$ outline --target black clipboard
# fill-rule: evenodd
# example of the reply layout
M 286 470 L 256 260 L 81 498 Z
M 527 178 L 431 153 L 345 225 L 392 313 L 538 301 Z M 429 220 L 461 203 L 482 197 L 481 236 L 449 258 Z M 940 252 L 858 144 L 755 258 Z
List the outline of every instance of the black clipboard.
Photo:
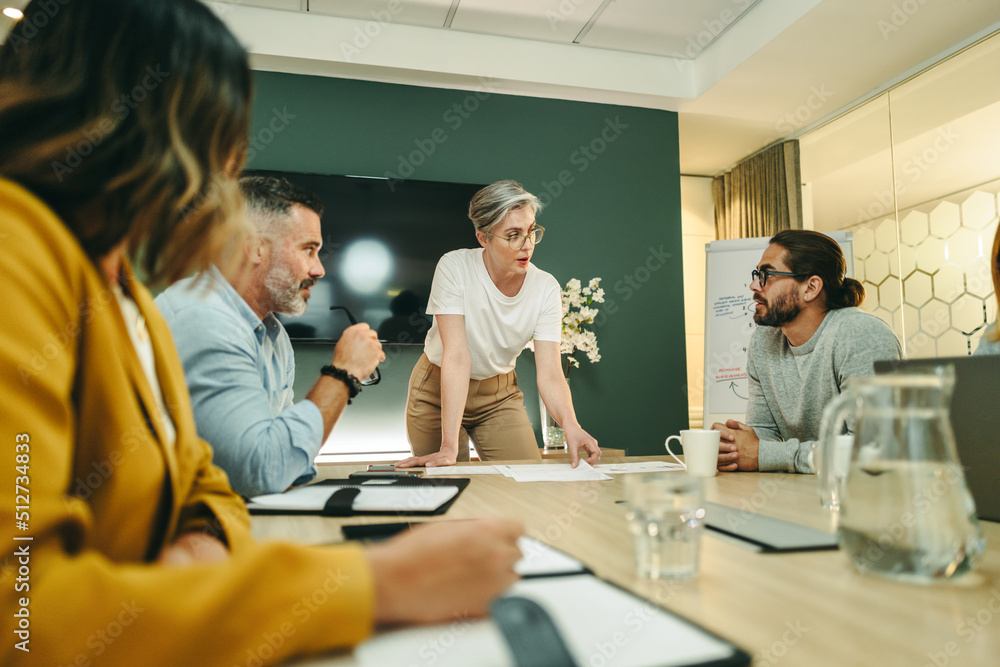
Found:
M 314 490 L 318 488 L 330 488 L 332 492 L 321 508 L 309 509 L 292 509 L 281 507 L 270 507 L 255 503 L 252 497 L 248 502 L 248 509 L 251 514 L 266 515 L 320 515 L 334 517 L 373 515 L 443 515 L 470 482 L 470 478 L 449 478 L 433 479 L 405 477 L 393 479 L 379 479 L 360 482 L 356 480 L 326 480 L 307 487 Z M 457 487 L 456 493 L 447 500 L 433 509 L 427 510 L 416 510 L 405 507 L 398 507 L 382 510 L 357 510 L 353 508 L 354 499 L 361 493 L 362 489 L 399 488 L 427 488 L 430 487 Z M 294 489 L 285 493 L 292 493 L 299 489 Z
M 709 502 L 705 504 L 707 512 L 705 519 L 706 526 L 712 530 L 744 541 L 761 548 L 765 553 L 781 553 L 801 551 L 830 550 L 838 550 L 838 536 L 834 533 L 829 533 L 745 510 L 740 510 L 724 505 Z

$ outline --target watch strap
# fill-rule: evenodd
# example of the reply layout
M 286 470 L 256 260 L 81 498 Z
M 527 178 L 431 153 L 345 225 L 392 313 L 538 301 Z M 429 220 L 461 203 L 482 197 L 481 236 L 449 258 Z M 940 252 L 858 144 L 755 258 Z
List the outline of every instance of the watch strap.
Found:
M 325 365 L 320 370 L 320 374 L 340 380 L 347 388 L 349 392 L 348 405 L 361 391 L 361 383 L 356 377 L 344 370 L 332 365 Z

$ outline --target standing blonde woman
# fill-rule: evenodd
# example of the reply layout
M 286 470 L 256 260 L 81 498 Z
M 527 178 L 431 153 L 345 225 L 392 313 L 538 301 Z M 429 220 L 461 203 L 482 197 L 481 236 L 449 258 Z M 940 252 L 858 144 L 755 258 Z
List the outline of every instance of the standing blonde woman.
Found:
M 470 437 L 482 460 L 541 458 L 514 370 L 516 359 L 529 340 L 534 339 L 538 389 L 547 408 L 564 430 L 573 466 L 578 464 L 581 449 L 587 452 L 589 463 L 597 463 L 601 454 L 597 441 L 580 426 L 574 411 L 571 394 L 560 365 L 561 311 L 559 282 L 530 263 L 536 246 L 541 240 L 545 229 L 534 220 L 541 207 L 539 200 L 514 181 L 504 179 L 481 189 L 472 199 L 468 210 L 481 248 L 457 250 L 445 254 L 437 265 L 427 311 L 435 317 L 425 342 L 425 350 L 411 374 L 406 411 L 407 432 L 414 456 L 397 463 L 397 467 L 450 465 L 467 460 Z
M 507 521 L 443 523 L 373 547 L 322 548 L 252 541 L 246 509 L 196 433 L 184 377 L 169 331 L 124 255 L 139 252 L 147 277 L 169 281 L 205 265 L 240 236 L 240 203 L 236 181 L 247 140 L 251 81 L 245 51 L 211 11 L 195 0 L 44 0 L 30 3 L 0 51 L 0 311 L 6 314 L 0 333 L 0 612 L 5 620 L 0 665 L 141 665 L 146 666 L 274 664 L 295 655 L 353 645 L 367 636 L 375 623 L 433 622 L 484 612 L 490 600 L 512 582 L 519 526 Z M 447 558 L 450 568 L 432 567 Z

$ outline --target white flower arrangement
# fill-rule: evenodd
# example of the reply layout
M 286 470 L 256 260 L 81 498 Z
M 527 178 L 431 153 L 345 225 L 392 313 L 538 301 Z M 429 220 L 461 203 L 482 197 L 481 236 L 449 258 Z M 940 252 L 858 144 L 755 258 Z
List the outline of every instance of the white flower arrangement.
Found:
M 598 363 L 601 358 L 595 332 L 583 327 L 593 323 L 598 311 L 592 304 L 604 302 L 604 291 L 600 286 L 601 278 L 593 278 L 586 287 L 582 287 L 581 281 L 575 278 L 568 281 L 561 293 L 562 309 L 562 335 L 560 353 L 567 356 L 564 374 L 568 375 L 570 366 L 579 367 L 580 363 L 575 354 L 577 350 L 585 352 L 591 363 Z

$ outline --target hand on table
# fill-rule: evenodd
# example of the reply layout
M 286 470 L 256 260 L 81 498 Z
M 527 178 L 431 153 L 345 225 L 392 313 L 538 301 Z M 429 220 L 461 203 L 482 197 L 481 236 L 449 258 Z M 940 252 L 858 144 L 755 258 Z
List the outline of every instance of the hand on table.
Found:
M 400 536 L 367 548 L 366 552 L 371 565 L 375 584 L 375 620 L 380 624 L 453 622 L 456 617 L 479 617 L 485 615 L 492 601 L 519 578 L 512 567 L 522 557 L 516 542 L 525 530 L 517 521 L 497 519 L 432 523 L 416 527 Z
M 444 450 L 428 455 L 410 457 L 394 464 L 396 468 L 406 468 L 423 466 L 428 467 L 434 467 L 455 465 L 457 461 L 457 451 L 448 450 Z
M 199 563 L 215 563 L 227 560 L 230 554 L 225 545 L 216 538 L 204 533 L 192 532 L 181 535 L 175 542 L 164 549 L 157 560 L 158 564 L 162 565 L 183 567 Z
M 564 428 L 565 441 L 571 458 L 571 467 L 577 468 L 580 458 L 580 449 L 585 450 L 589 454 L 586 460 L 589 464 L 593 465 L 599 462 L 602 454 L 597 442 L 591 435 L 578 426 L 573 427 Z
M 727 420 L 725 424 L 719 423 L 713 424 L 712 429 L 720 431 L 720 443 L 717 467 L 719 471 L 758 471 L 759 438 L 751 427 L 736 420 Z

